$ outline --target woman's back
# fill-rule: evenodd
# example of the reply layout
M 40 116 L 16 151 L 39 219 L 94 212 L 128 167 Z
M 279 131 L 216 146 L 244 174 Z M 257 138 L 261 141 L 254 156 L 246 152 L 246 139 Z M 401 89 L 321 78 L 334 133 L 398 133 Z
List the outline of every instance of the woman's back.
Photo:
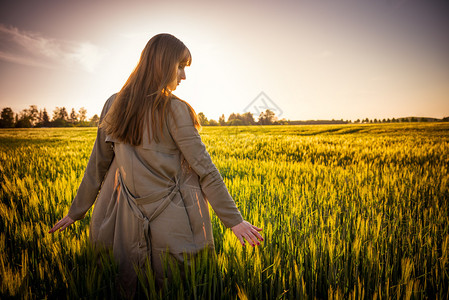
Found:
M 180 176 L 180 171 L 181 153 L 172 137 L 171 137 L 169 128 L 165 122 L 159 142 L 149 140 L 148 128 L 151 136 L 156 129 L 150 126 L 144 126 L 142 138 L 142 144 L 138 146 L 134 146 L 125 143 L 121 143 L 106 135 L 106 142 L 114 142 L 114 152 L 121 171 L 122 177 L 131 194 L 137 197 L 142 197 L 168 188 L 176 177 Z M 146 121 L 152 123 L 148 120 Z

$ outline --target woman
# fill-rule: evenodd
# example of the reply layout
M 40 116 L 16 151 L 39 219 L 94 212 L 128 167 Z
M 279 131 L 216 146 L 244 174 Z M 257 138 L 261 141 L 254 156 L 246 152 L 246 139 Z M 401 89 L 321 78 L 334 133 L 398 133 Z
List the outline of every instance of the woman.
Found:
M 94 244 L 111 247 L 119 265 L 119 271 L 126 289 L 133 290 L 136 283 L 136 276 L 133 265 L 142 266 L 146 258 L 150 258 L 157 281 L 162 282 L 163 274 L 161 257 L 167 253 L 182 263 L 184 253 L 194 254 L 203 249 L 214 247 L 211 223 L 207 202 L 209 202 L 224 225 L 231 229 L 244 247 L 246 241 L 254 246 L 263 240 L 258 228 L 243 219 L 227 189 L 219 172 L 212 162 L 198 133 L 200 126 L 197 116 L 190 104 L 171 94 L 185 77 L 184 67 L 191 64 L 191 56 L 187 47 L 173 35 L 159 34 L 150 39 L 143 51 L 138 64 L 119 93 L 110 97 L 103 108 L 96 141 L 82 181 L 68 214 L 49 231 L 63 230 L 77 220 L 82 218 L 95 201 L 100 190 L 91 221 L 91 240 Z

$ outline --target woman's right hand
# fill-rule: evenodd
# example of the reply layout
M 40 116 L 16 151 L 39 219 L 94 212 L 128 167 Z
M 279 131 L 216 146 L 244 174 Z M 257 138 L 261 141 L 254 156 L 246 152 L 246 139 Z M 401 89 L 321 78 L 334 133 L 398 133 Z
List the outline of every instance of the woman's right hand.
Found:
M 58 228 L 61 232 L 63 230 L 75 222 L 73 219 L 71 219 L 67 214 L 66 216 L 55 224 L 53 228 L 50 229 L 48 233 L 52 233 L 58 230 Z
M 239 240 L 244 247 L 245 245 L 245 240 L 249 243 L 254 247 L 256 245 L 260 245 L 260 242 L 257 240 L 264 241 L 263 237 L 259 234 L 259 231 L 262 231 L 262 228 L 259 228 L 244 220 L 240 223 L 231 228 L 233 232 Z

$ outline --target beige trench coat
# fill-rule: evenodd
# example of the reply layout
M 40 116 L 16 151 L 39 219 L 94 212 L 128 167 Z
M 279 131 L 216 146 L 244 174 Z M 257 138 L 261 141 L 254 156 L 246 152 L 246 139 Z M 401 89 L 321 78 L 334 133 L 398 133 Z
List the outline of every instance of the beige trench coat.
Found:
M 142 144 L 137 147 L 117 142 L 108 136 L 99 127 L 93 150 L 76 196 L 73 201 L 68 214 L 74 220 L 81 219 L 96 200 L 90 227 L 90 239 L 93 244 L 112 248 L 115 257 L 119 264 L 119 273 L 125 289 L 133 290 L 136 283 L 136 276 L 133 264 L 142 267 L 146 258 L 150 258 L 157 281 L 162 282 L 162 269 L 161 254 L 168 253 L 182 263 L 184 252 L 194 254 L 207 247 L 214 249 L 214 244 L 208 202 L 226 227 L 230 228 L 244 221 L 227 189 L 219 172 L 213 163 L 193 123 L 186 104 L 178 99 L 172 99 L 170 103 L 172 112 L 168 117 L 163 128 L 163 138 L 159 143 L 149 142 L 147 131 L 144 131 Z M 106 102 L 100 117 L 100 122 L 111 106 L 116 95 L 112 95 Z

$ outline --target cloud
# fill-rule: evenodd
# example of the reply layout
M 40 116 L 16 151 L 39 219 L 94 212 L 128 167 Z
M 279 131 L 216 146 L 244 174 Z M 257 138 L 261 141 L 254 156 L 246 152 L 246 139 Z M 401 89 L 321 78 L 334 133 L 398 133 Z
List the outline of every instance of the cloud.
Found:
M 93 72 L 103 56 L 102 51 L 96 46 L 87 42 L 78 42 L 59 40 L 47 37 L 38 33 L 23 31 L 13 26 L 8 27 L 0 23 L 0 60 L 29 66 L 51 68 L 64 66 L 72 68 L 80 68 L 86 71 Z

